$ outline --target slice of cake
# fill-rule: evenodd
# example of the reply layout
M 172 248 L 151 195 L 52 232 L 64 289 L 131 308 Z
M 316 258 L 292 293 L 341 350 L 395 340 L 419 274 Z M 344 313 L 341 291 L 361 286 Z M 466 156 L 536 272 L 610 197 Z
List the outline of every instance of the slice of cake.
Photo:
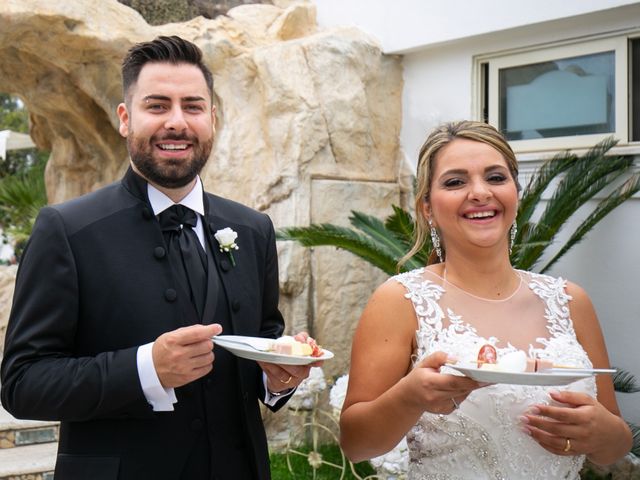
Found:
M 479 350 L 477 358 L 478 368 L 486 370 L 499 371 L 515 373 L 521 373 L 525 372 L 529 373 L 540 372 L 553 368 L 553 362 L 548 360 L 527 357 L 524 351 L 518 350 L 506 353 L 498 357 L 495 347 L 489 344 L 485 344 Z
M 299 356 L 306 356 L 319 357 L 323 355 L 322 349 L 317 344 L 313 338 L 307 337 L 306 342 L 297 341 L 293 336 L 283 336 L 275 340 L 274 340 L 271 347 L 271 351 L 279 354 Z

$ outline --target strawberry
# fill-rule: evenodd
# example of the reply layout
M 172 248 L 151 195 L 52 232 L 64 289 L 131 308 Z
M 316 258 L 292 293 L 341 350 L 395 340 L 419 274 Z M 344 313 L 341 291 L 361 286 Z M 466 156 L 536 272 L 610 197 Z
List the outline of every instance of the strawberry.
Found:
M 322 356 L 322 349 L 312 337 L 308 337 L 306 341 L 307 344 L 311 346 L 312 350 L 311 356 L 314 357 L 318 357 Z

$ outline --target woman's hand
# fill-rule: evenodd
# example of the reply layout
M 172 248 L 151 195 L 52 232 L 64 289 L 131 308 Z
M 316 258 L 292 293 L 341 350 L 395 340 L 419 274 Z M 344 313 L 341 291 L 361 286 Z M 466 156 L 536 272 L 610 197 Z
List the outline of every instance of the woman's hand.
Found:
M 258 361 L 258 363 L 267 377 L 267 387 L 269 391 L 277 393 L 295 388 L 304 380 L 309 376 L 310 370 L 313 366 L 318 366 L 319 362 L 308 365 L 282 365 L 262 362 Z
M 604 465 L 611 463 L 621 456 L 619 450 L 627 444 L 624 434 L 629 429 L 620 417 L 612 413 L 594 398 L 584 393 L 568 391 L 549 393 L 552 399 L 565 405 L 561 406 L 537 405 L 530 408 L 521 418 L 525 431 L 531 435 L 542 447 L 552 453 L 565 456 L 586 454 L 595 463 Z
M 444 352 L 439 351 L 427 356 L 416 365 L 401 381 L 408 392 L 406 396 L 407 400 L 416 409 L 438 414 L 450 414 L 461 404 L 472 391 L 485 385 L 463 376 L 440 374 L 440 368 L 446 363 L 456 362 Z
M 270 392 L 280 392 L 296 388 L 304 380 L 309 376 L 312 367 L 321 367 L 324 361 L 317 361 L 307 365 L 284 365 L 261 362 L 257 362 L 267 376 L 267 387 Z M 300 332 L 294 336 L 295 340 L 306 343 L 309 336 L 307 332 Z

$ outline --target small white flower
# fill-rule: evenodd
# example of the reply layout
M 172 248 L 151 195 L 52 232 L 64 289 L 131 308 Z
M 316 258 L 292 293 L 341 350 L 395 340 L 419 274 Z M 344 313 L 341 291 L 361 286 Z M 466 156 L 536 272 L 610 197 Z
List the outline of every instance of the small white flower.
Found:
M 238 250 L 239 248 L 235 241 L 238 236 L 237 232 L 228 227 L 218 230 L 217 230 L 213 237 L 218 241 L 220 250 L 221 252 L 225 252 L 229 255 L 232 265 L 235 266 L 235 260 L 232 253 L 232 250 Z
M 301 382 L 288 403 L 288 407 L 297 410 L 311 410 L 316 406 L 317 398 L 317 394 L 326 389 L 326 383 L 323 371 L 321 367 L 312 367 L 308 377 Z
M 408 471 L 408 460 L 409 456 L 406 438 L 403 437 L 399 444 L 390 451 L 383 455 L 371 459 L 370 462 L 376 470 L 378 475 L 382 478 L 391 479 L 398 479 L 405 478 Z
M 335 416 L 339 416 L 341 410 L 346 396 L 346 392 L 348 384 L 349 376 L 347 375 L 343 375 L 337 379 L 334 385 L 330 391 L 330 395 L 329 404 L 333 407 Z

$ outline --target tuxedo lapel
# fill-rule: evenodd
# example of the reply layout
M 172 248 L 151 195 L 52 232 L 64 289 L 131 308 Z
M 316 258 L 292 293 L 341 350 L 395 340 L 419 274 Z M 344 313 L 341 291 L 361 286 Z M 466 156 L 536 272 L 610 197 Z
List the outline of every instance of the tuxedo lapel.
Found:
M 239 281 L 235 269 L 230 263 L 227 252 L 221 252 L 217 241 L 214 236 L 215 232 L 224 227 L 219 225 L 213 217 L 209 215 L 207 217 L 207 225 L 205 230 L 210 248 L 210 255 L 211 261 L 214 265 L 214 270 L 210 273 L 218 275 L 217 290 L 222 290 L 232 311 L 236 309 L 229 301 L 230 298 L 234 298 L 233 291 L 234 282 Z M 210 301 L 212 295 L 208 295 L 205 310 L 207 316 L 215 312 L 215 302 Z M 218 292 L 216 290 L 215 294 L 217 299 Z
M 148 197 L 148 192 L 147 181 L 139 175 L 129 166 L 121 182 L 125 189 L 142 203 L 142 217 L 147 220 L 154 218 L 153 210 Z M 190 293 L 183 287 L 182 283 L 175 281 L 175 287 L 178 291 L 178 298 L 187 300 L 180 302 L 181 308 L 180 323 L 184 326 L 192 325 L 201 322 L 196 309 L 190 300 Z M 177 274 L 175 270 L 177 266 L 171 265 L 173 277 L 176 278 Z M 158 225 L 158 230 L 162 236 L 159 224 Z
M 215 246 L 212 241 L 212 236 L 208 234 L 208 228 L 205 221 L 203 230 L 205 233 L 205 241 L 207 252 L 207 262 L 208 266 L 207 270 L 208 278 L 204 311 L 202 321 L 204 324 L 215 323 L 215 317 L 219 302 L 218 302 L 221 285 L 219 267 L 214 250 Z
M 242 292 L 240 286 L 242 283 L 242 269 L 239 264 L 232 265 L 228 252 L 221 251 L 218 242 L 214 236 L 217 231 L 230 226 L 230 222 L 227 221 L 216 212 L 214 203 L 211 198 L 205 194 L 204 198 L 205 212 L 205 234 L 208 238 L 211 254 L 212 261 L 214 262 L 219 281 L 219 287 L 226 298 L 226 302 L 229 308 L 231 328 L 234 332 L 242 331 L 237 324 L 237 313 L 240 307 L 239 298 L 242 298 Z M 205 312 L 209 312 L 205 306 Z M 242 242 L 239 237 L 238 242 Z
M 134 196 L 146 204 L 150 212 L 152 212 L 150 203 L 148 198 L 147 181 L 142 177 L 134 172 L 130 165 L 122 180 L 123 186 Z

